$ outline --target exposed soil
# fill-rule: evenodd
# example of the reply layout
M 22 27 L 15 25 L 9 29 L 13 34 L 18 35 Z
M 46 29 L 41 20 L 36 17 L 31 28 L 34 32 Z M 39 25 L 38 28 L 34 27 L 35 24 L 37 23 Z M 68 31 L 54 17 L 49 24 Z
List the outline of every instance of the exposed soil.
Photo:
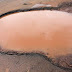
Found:
M 39 54 L 30 54 L 32 53 L 25 55 L 6 55 L 0 54 L 0 72 L 71 72 L 71 70 L 64 69 L 58 68 L 60 67 L 55 66 L 48 61 L 47 58 L 46 58 Z
M 52 6 L 52 7 L 56 7 L 63 2 L 68 2 L 72 1 L 72 0 L 1 0 L 0 3 L 0 14 L 6 13 L 6 12 L 19 9 L 27 9 L 32 7 L 37 4 L 43 4 L 48 5 L 48 4 Z

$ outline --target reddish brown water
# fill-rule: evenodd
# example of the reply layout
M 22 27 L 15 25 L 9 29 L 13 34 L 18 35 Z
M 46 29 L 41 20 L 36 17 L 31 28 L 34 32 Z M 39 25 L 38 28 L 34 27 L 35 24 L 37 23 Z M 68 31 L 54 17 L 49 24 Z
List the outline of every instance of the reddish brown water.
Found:
M 44 10 L 46 11 L 38 11 L 26 12 L 22 12 L 9 15 L 4 17 L 0 19 L 0 45 L 5 49 L 13 50 L 17 51 L 32 52 L 36 51 L 37 52 L 42 52 L 46 54 L 49 53 L 50 56 L 52 57 L 60 55 L 72 54 L 72 14 L 71 14 L 64 12 L 54 11 L 50 11 Z

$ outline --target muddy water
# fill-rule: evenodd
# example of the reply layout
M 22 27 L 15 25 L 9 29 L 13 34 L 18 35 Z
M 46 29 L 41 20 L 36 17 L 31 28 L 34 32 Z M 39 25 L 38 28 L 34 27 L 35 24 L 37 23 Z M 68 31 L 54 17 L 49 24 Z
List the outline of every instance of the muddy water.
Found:
M 16 54 L 15 56 L 13 51 L 12 55 L 4 54 L 0 52 L 0 72 L 72 72 L 72 28 L 72 23 L 71 18 L 72 20 L 72 15 L 64 12 L 50 11 L 45 11 L 39 12 L 39 11 L 34 13 L 33 14 L 29 12 L 27 13 L 22 13 L 10 16 L 0 19 L 0 45 L 4 50 L 5 51 L 6 49 L 9 50 L 21 51 L 24 52 L 25 55 L 21 55 L 20 56 Z M 18 9 L 24 9 L 31 8 L 37 4 L 41 4 L 48 5 L 48 4 L 52 6 L 58 6 L 58 4 L 59 4 L 66 1 L 72 1 L 72 0 L 0 0 L 0 15 L 9 11 L 15 10 Z M 53 64 L 50 63 L 52 62 L 48 60 L 48 57 L 50 58 L 55 58 L 51 60 L 53 61 Z M 47 58 L 46 56 L 44 59 L 43 55 L 38 55 L 43 53 L 48 56 Z M 66 12 L 69 9 L 70 11 L 69 7 L 68 9 L 66 7 Z M 26 55 L 25 52 L 26 52 L 30 54 Z M 38 54 L 33 54 L 35 53 L 40 53 Z M 29 53 L 30 52 L 34 52 L 33 53 Z M 62 10 L 65 11 L 65 9 Z M 63 70 L 62 68 L 63 66 Z M 15 17 L 16 16 L 18 17 Z M 56 65 L 53 65 L 54 64 Z M 60 67 L 57 67 L 58 66 Z
M 47 56 L 53 57 L 60 56 L 58 55 L 63 55 L 72 54 L 72 14 L 64 12 L 56 11 L 50 11 L 46 10 L 44 11 L 38 11 L 26 12 L 22 12 L 9 15 L 0 19 L 0 46 L 4 49 L 19 51 L 28 52 L 35 52 L 40 53 L 38 52 L 42 53 L 47 54 L 45 55 L 50 54 Z

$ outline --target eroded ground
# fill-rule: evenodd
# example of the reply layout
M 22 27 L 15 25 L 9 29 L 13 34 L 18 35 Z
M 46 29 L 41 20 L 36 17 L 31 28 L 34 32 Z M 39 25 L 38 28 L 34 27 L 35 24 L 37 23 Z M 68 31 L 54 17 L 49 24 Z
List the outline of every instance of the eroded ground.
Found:
M 49 62 L 47 58 L 42 56 L 43 55 L 37 54 L 31 54 L 17 55 L 6 55 L 0 54 L 0 72 L 71 72 L 71 70 L 69 70 L 65 69 L 67 70 L 63 69 L 59 68 L 60 67 L 55 66 Z
M 72 1 L 72 0 L 0 0 L 0 14 L 2 14 L 6 12 L 18 9 L 25 9 L 30 8 L 37 4 L 41 4 L 50 5 L 55 7 L 59 5 L 57 4 L 63 3 L 61 2 L 65 2 L 68 1 L 66 2 Z

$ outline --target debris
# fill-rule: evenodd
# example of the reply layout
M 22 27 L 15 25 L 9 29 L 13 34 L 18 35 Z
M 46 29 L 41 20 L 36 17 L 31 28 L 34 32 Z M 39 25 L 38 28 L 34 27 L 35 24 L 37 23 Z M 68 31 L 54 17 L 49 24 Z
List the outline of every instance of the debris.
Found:
M 36 5 L 32 6 L 32 8 L 43 7 L 51 7 L 51 5 L 47 4 L 34 4 Z

